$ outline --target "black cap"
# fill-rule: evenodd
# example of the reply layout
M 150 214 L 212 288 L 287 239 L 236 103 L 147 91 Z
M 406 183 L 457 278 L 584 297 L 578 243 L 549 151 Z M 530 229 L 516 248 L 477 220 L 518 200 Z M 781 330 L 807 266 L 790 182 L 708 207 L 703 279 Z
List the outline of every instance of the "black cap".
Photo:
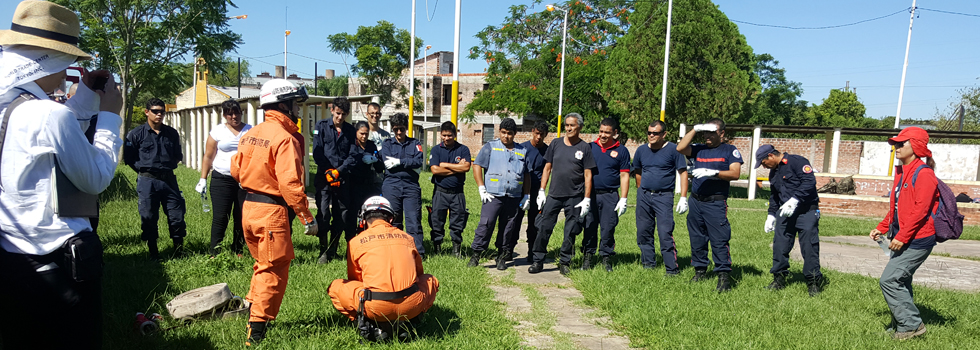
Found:
M 768 144 L 764 144 L 759 147 L 756 152 L 755 155 L 757 163 L 756 164 L 756 168 L 760 167 L 763 161 L 768 157 L 768 155 L 776 151 L 772 145 Z

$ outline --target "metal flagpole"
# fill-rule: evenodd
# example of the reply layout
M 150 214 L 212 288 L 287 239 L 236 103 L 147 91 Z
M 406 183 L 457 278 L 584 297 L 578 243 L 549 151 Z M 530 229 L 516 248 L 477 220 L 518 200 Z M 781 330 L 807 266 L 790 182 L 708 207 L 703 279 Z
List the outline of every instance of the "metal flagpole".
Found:
M 665 111 L 667 87 L 669 60 L 670 38 L 671 29 L 672 11 L 672 0 L 668 0 L 668 19 L 666 36 L 665 55 L 663 67 L 662 95 L 660 113 L 660 120 L 665 121 Z

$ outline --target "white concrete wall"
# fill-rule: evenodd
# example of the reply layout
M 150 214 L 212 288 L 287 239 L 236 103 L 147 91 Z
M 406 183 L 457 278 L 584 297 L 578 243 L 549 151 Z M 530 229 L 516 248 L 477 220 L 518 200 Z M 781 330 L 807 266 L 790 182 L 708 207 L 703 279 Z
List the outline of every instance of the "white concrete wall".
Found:
M 977 180 L 978 168 L 980 164 L 980 145 L 940 144 L 930 144 L 929 147 L 933 154 L 936 164 L 936 172 L 938 177 L 945 180 L 963 180 L 972 181 Z M 888 172 L 888 167 L 891 148 L 887 142 L 868 142 L 864 143 L 863 152 L 860 163 L 860 175 L 867 175 L 886 176 Z

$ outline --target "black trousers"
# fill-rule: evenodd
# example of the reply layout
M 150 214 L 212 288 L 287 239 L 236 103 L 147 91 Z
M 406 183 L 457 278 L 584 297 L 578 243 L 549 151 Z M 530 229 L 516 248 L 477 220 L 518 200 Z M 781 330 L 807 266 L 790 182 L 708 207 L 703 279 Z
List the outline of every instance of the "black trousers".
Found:
M 44 256 L 16 254 L 0 249 L 0 281 L 4 282 L 0 290 L 0 316 L 0 334 L 3 349 L 101 349 L 103 328 L 102 294 L 102 281 L 100 277 L 82 282 L 76 282 L 66 267 L 65 260 L 66 249 L 62 248 Z M 50 268 L 53 262 L 55 268 L 39 272 L 40 267 Z M 102 270 L 101 264 L 95 274 L 101 277 Z
M 526 239 L 529 255 L 532 251 L 538 233 L 538 229 L 535 223 L 541 209 L 537 205 L 538 189 L 541 183 L 532 184 L 529 202 L 529 208 L 526 214 L 527 218 Z M 518 210 L 517 215 L 514 221 L 515 225 L 507 227 L 509 232 L 505 234 L 510 240 L 507 245 L 512 248 L 516 246 L 519 238 L 522 220 L 525 218 L 525 211 Z M 495 244 L 498 247 L 504 245 L 499 241 L 503 238 L 499 236 Z
M 583 235 L 582 246 L 583 253 L 588 254 L 595 254 L 598 246 L 599 255 L 604 257 L 615 255 L 615 232 L 619 222 L 619 216 L 615 210 L 620 198 L 620 194 L 618 190 L 602 193 L 594 193 L 591 202 L 590 214 L 587 220 Z
M 789 255 L 795 242 L 797 234 L 799 234 L 800 250 L 804 260 L 803 273 L 807 281 L 819 281 L 822 277 L 819 259 L 819 209 L 814 205 L 806 208 L 799 208 L 791 217 L 784 217 L 776 215 L 775 231 L 773 239 L 773 265 L 770 272 L 774 274 L 783 274 L 788 273 L 789 266 Z
M 345 216 L 349 216 L 348 211 L 353 209 L 355 212 L 360 208 L 348 208 L 349 199 L 346 187 L 333 187 L 323 184 L 322 187 L 316 189 L 315 198 L 317 205 L 317 213 L 315 218 L 319 227 L 317 235 L 319 242 L 320 254 L 328 253 L 331 256 L 336 254 L 340 241 L 340 236 L 348 227 L 345 223 Z M 353 231 L 345 233 L 345 242 L 353 237 Z
M 212 181 L 210 185 L 212 208 L 212 217 L 210 255 L 217 255 L 219 246 L 224 239 L 230 214 L 233 220 L 231 251 L 236 254 L 241 254 L 244 246 L 244 236 L 242 226 L 242 206 L 247 192 L 239 186 L 238 182 L 232 177 L 212 170 L 211 177 Z
M 538 263 L 544 263 L 550 238 L 556 225 L 559 212 L 563 210 L 565 215 L 564 234 L 564 239 L 560 249 L 559 264 L 569 265 L 574 253 L 575 237 L 583 231 L 584 221 L 580 214 L 581 209 L 574 207 L 583 200 L 583 196 L 571 197 L 563 197 L 559 198 L 548 196 L 541 213 L 536 222 L 539 231 L 533 249 L 533 262 Z
M 140 175 L 137 180 L 138 208 L 141 220 L 142 235 L 141 239 L 145 241 L 157 240 L 159 235 L 158 230 L 159 210 L 162 204 L 167 217 L 170 238 L 181 239 L 186 236 L 186 224 L 184 220 L 186 206 L 175 177 L 171 174 L 162 178 L 156 178 Z
M 488 248 L 495 226 L 499 225 L 497 236 L 497 243 L 504 242 L 510 242 L 510 237 L 505 237 L 512 233 L 507 230 L 511 227 L 516 218 L 516 213 L 521 210 L 519 209 L 520 198 L 508 197 L 504 196 L 498 197 L 495 196 L 492 201 L 482 205 L 479 224 L 475 231 L 474 240 L 470 248 L 475 252 L 483 252 Z M 498 245 L 496 247 L 497 251 L 513 249 L 512 245 L 502 246 Z
M 447 216 L 449 220 L 449 232 L 451 240 L 454 244 L 461 244 L 463 240 L 462 233 L 466 226 L 469 214 L 464 193 L 450 193 L 439 190 L 437 186 L 434 186 L 432 201 L 432 212 L 429 217 L 430 231 L 431 238 L 433 245 L 440 245 L 445 237 L 445 227 Z

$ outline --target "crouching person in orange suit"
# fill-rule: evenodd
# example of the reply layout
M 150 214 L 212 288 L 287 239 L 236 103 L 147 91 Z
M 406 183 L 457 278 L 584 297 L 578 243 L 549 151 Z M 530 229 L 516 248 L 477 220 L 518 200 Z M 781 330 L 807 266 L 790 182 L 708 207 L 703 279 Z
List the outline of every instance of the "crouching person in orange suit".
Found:
M 365 230 L 349 241 L 348 254 L 348 278 L 334 280 L 329 287 L 328 293 L 336 310 L 357 322 L 360 335 L 370 341 L 385 341 L 397 337 L 402 341 L 408 341 L 421 315 L 432 306 L 439 286 L 438 280 L 434 276 L 423 273 L 422 261 L 412 237 L 391 224 L 395 214 L 388 200 L 380 196 L 373 196 L 364 203 L 359 214 L 359 226 Z

